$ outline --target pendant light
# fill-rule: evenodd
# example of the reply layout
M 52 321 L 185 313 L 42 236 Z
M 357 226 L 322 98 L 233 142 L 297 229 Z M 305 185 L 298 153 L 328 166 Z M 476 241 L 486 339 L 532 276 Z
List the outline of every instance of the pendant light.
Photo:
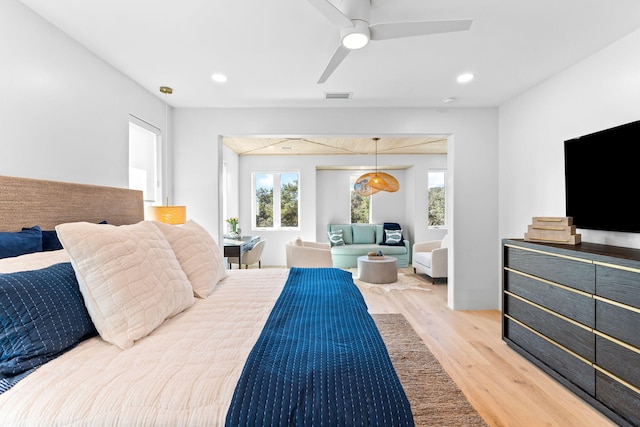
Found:
M 380 191 L 395 192 L 399 190 L 399 183 L 395 177 L 383 172 L 378 172 L 377 155 L 378 142 L 379 138 L 373 138 L 375 145 L 375 172 L 364 174 L 357 179 L 354 185 L 354 191 L 361 196 L 370 196 Z
M 186 221 L 186 206 L 169 206 L 168 201 L 168 196 L 165 197 L 166 203 L 164 206 L 150 206 L 147 211 L 150 220 L 157 221 L 169 224 L 184 224 Z M 163 153 L 164 167 L 163 180 L 165 185 L 163 187 L 165 194 L 167 194 L 167 176 L 168 170 L 167 166 L 168 162 L 168 144 L 169 140 L 168 135 L 168 107 L 167 96 L 173 92 L 172 88 L 165 86 L 161 86 L 159 91 L 165 95 L 165 137 L 163 142 L 164 154 Z

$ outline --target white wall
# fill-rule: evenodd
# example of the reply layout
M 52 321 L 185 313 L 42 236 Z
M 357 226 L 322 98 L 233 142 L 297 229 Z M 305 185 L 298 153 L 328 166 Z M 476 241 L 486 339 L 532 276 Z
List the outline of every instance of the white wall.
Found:
M 221 220 L 231 217 L 241 217 L 240 213 L 239 200 L 241 193 L 239 187 L 239 162 L 240 158 L 235 152 L 222 144 L 221 143 L 223 160 L 226 165 L 227 174 L 226 181 L 226 201 L 222 201 L 226 204 L 226 214 L 221 214 Z M 222 232 L 227 232 L 223 227 Z M 241 229 L 244 224 L 240 224 Z
M 452 134 L 448 159 L 448 167 L 452 193 L 450 216 L 453 259 L 449 284 L 449 305 L 456 309 L 489 309 L 498 307 L 499 295 L 499 260 L 497 164 L 498 131 L 497 108 L 463 109 L 434 109 L 392 108 L 388 109 L 308 108 L 304 109 L 178 109 L 174 112 L 175 124 L 175 185 L 176 203 L 188 205 L 189 217 L 201 222 L 213 235 L 221 236 L 221 221 L 217 194 L 218 182 L 217 166 L 221 161 L 218 138 L 222 135 L 342 135 L 347 136 L 370 135 L 401 135 Z M 315 183 L 315 177 L 303 176 L 304 182 Z M 317 202 L 302 200 L 305 206 Z
M 15 176 L 121 187 L 128 187 L 128 132 L 129 114 L 133 114 L 161 129 L 165 129 L 164 102 L 159 97 L 154 96 L 15 0 L 2 0 L 0 4 L 0 80 L 2 87 L 0 94 L 0 174 Z
M 500 234 L 502 238 L 513 237 L 522 238 L 533 216 L 565 216 L 564 181 L 564 159 L 563 144 L 565 140 L 640 119 L 640 29 L 592 56 L 506 103 L 500 107 L 500 142 L 499 146 L 500 164 Z M 629 247 L 640 248 L 640 234 L 586 230 L 579 230 L 583 241 Z M 614 184 L 629 186 L 630 198 L 637 194 L 637 182 Z M 616 165 L 587 165 L 594 168 L 594 173 L 606 173 L 606 169 Z M 616 149 L 614 145 L 602 149 Z

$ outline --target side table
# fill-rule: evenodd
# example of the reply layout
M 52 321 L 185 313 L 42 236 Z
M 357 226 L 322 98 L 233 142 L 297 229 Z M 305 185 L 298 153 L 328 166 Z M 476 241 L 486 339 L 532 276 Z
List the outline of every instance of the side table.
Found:
M 358 279 L 367 283 L 380 284 L 384 284 L 397 282 L 397 259 L 389 256 L 385 256 L 381 259 L 371 259 L 367 256 L 360 256 L 358 259 Z

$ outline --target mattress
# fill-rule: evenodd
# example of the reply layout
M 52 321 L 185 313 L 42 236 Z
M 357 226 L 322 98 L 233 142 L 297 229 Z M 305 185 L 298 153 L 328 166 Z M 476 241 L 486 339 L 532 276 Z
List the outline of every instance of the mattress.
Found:
M 258 269 L 252 270 L 230 270 L 228 276 L 219 283 L 208 298 L 197 299 L 194 305 L 164 323 L 129 349 L 123 350 L 96 337 L 85 341 L 61 356 L 42 366 L 0 396 L 0 412 L 3 426 L 63 425 L 74 426 L 125 425 L 184 426 L 224 425 L 227 410 L 243 366 L 287 280 L 289 269 Z

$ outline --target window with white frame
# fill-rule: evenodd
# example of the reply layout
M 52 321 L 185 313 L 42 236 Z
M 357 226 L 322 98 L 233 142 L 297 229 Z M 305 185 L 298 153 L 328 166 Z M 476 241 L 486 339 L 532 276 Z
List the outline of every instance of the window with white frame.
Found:
M 160 129 L 130 115 L 129 126 L 129 188 L 139 190 L 143 192 L 143 199 L 146 205 L 151 205 L 157 203 L 162 203 L 162 180 L 160 162 Z
M 446 192 L 446 170 L 432 170 L 428 172 L 428 227 L 445 227 L 446 209 L 445 198 Z
M 252 173 L 253 201 L 253 229 L 289 229 L 298 228 L 300 223 L 299 194 L 299 171 L 282 171 L 280 172 L 256 172 Z

